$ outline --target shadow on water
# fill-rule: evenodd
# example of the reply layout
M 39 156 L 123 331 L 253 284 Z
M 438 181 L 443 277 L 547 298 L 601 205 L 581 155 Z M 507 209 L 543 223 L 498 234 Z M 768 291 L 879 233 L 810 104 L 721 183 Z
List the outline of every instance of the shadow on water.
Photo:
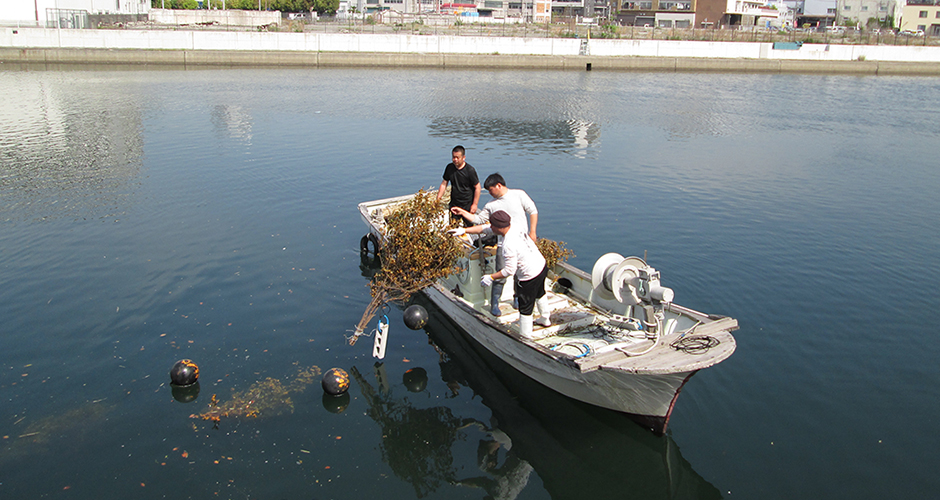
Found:
M 431 343 L 440 354 L 440 372 L 444 383 L 455 392 L 462 386 L 470 387 L 492 413 L 489 423 L 459 416 L 449 407 L 416 408 L 405 398 L 392 398 L 381 362 L 375 365 L 376 389 L 354 368 L 351 374 L 360 386 L 369 408 L 368 415 L 382 427 L 382 456 L 397 476 L 413 485 L 418 496 L 422 498 L 445 484 L 482 488 L 492 498 L 516 498 L 527 485 L 534 470 L 552 498 L 613 498 L 628 494 L 634 498 L 654 499 L 695 498 L 699 499 L 722 498 L 719 490 L 699 475 L 681 455 L 675 442 L 667 436 L 658 437 L 619 414 L 580 403 L 560 395 L 523 376 L 462 334 L 459 328 L 422 296 L 414 299 L 427 309 L 430 317 L 425 329 Z M 464 462 L 467 457 L 454 457 L 454 445 L 463 431 L 474 427 L 484 434 L 477 447 L 476 461 L 481 475 L 472 475 L 455 467 L 455 463 Z M 406 384 L 422 385 L 420 380 L 406 380 Z M 419 368 L 408 372 L 425 372 Z

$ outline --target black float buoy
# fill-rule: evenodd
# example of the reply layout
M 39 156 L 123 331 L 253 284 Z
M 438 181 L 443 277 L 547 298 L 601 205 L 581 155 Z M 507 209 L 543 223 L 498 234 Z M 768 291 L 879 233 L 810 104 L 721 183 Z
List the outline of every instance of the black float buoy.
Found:
M 408 328 L 414 330 L 418 330 L 422 328 L 427 324 L 428 318 L 428 313 L 425 308 L 417 304 L 413 304 L 405 309 L 403 315 L 403 321 Z
M 426 370 L 420 367 L 416 367 L 406 371 L 403 376 L 403 383 L 408 391 L 418 393 L 416 392 L 421 392 L 427 387 L 428 377 Z
M 346 393 L 349 387 L 349 377 L 347 373 L 340 368 L 332 368 L 325 373 L 322 379 L 321 384 L 324 391 L 329 395 L 336 396 Z
M 350 395 L 347 393 L 336 395 L 332 395 L 324 393 L 322 397 L 322 402 L 323 406 L 328 412 L 336 414 L 344 412 L 348 407 L 350 400 Z
M 200 391 L 200 385 L 198 381 L 187 386 L 181 386 L 171 383 L 170 385 L 173 398 L 180 403 L 189 403 L 196 400 Z
M 182 359 L 184 360 L 177 361 L 170 371 L 169 374 L 171 379 L 171 383 L 178 386 L 183 387 L 189 386 L 197 382 L 199 374 L 199 370 L 197 365 L 189 359 Z

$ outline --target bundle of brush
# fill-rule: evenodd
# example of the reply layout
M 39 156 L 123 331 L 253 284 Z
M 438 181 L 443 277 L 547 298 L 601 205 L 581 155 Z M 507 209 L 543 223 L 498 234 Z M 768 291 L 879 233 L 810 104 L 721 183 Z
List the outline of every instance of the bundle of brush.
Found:
M 349 341 L 349 345 L 354 345 L 378 310 L 388 302 L 404 303 L 412 294 L 457 271 L 456 263 L 465 251 L 460 241 L 447 233 L 449 218 L 446 204 L 436 200 L 436 193 L 421 190 L 410 200 L 393 208 L 385 217 L 385 240 L 380 251 L 381 267 L 370 284 L 372 299 Z
M 562 262 L 567 261 L 569 257 L 575 256 L 566 246 L 566 242 L 558 242 L 544 238 L 538 238 L 536 245 L 542 255 L 546 260 L 546 266 L 549 270 L 553 270 L 554 266 L 560 261 Z

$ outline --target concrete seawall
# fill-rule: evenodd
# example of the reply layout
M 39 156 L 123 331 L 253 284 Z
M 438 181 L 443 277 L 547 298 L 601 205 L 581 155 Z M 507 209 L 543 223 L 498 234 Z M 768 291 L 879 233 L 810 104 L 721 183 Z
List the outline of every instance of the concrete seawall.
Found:
M 771 43 L 640 40 L 590 40 L 589 55 L 580 55 L 582 40 L 572 39 L 448 36 L 234 32 L 110 30 L 61 30 L 34 28 L 0 28 L 0 62 L 36 65 L 86 64 L 201 66 L 403 67 L 651 71 L 679 71 L 839 73 L 879 75 L 940 75 L 940 47 L 876 46 L 805 44 L 798 50 L 776 50 Z

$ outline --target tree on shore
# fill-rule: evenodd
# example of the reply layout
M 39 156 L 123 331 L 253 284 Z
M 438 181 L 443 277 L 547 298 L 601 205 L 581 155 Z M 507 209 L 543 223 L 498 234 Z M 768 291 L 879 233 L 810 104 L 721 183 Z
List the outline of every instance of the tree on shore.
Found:
M 224 5 L 225 9 L 242 10 L 275 10 L 283 12 L 306 12 L 315 11 L 319 14 L 328 15 L 334 15 L 339 6 L 339 0 L 225 0 Z M 200 8 L 197 0 L 151 0 L 151 8 L 164 8 L 169 9 L 192 10 Z M 223 9 L 223 0 L 204 0 L 203 6 L 209 5 L 213 9 Z

